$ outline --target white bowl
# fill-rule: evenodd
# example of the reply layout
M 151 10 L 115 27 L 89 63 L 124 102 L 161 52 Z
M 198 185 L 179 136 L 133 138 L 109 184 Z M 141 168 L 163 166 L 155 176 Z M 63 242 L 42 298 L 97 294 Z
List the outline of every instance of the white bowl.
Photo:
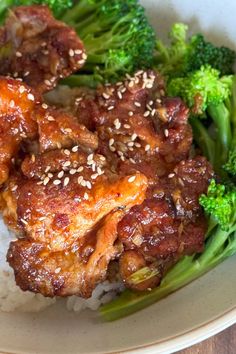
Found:
M 39 354 L 112 353 L 122 352 L 145 353 L 170 353 L 200 341 L 236 322 L 236 280 L 235 271 L 236 257 L 233 257 L 203 277 L 154 305 L 131 316 L 111 323 L 105 323 L 100 320 L 95 312 L 85 311 L 81 314 L 69 313 L 59 304 L 38 314 L 0 313 L 0 351 L 10 353 Z M 200 30 L 217 43 L 230 45 L 236 49 L 236 27 L 235 22 L 236 4 L 234 0 L 217 1 L 207 0 L 190 1 L 186 0 L 155 0 L 151 1 L 145 0 L 143 2 L 147 9 L 149 17 L 161 36 L 165 36 L 172 23 L 180 20 L 189 23 L 193 32 Z

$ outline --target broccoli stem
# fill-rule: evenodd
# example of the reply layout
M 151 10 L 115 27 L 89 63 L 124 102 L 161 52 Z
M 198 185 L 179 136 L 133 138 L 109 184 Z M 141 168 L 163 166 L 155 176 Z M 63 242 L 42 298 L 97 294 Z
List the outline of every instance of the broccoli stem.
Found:
M 215 159 L 215 144 L 213 140 L 210 136 L 207 129 L 205 127 L 197 117 L 191 117 L 190 119 L 190 123 L 192 127 L 194 139 L 199 147 L 200 147 L 203 153 L 212 164 L 213 165 L 214 165 Z
M 226 107 L 224 103 L 216 105 L 209 105 L 207 109 L 208 113 L 215 123 L 217 135 L 217 145 L 216 143 L 217 148 L 216 155 L 218 156 L 214 166 L 216 168 L 217 172 L 222 169 L 222 165 L 227 161 L 228 156 L 228 152 L 231 146 L 232 136 L 230 120 L 231 119 L 229 110 Z
M 100 313 L 103 318 L 108 321 L 112 321 L 124 317 L 144 308 L 154 303 L 186 285 L 212 269 L 218 264 L 236 252 L 236 238 L 235 233 L 231 234 L 232 230 L 228 232 L 223 231 L 218 226 L 216 230 L 214 229 L 206 245 L 206 249 L 201 255 L 196 258 L 195 256 L 186 256 L 179 261 L 167 274 L 164 278 L 160 286 L 148 292 L 147 291 L 139 293 L 129 290 L 124 291 L 118 298 L 100 308 Z M 229 239 L 229 244 L 220 252 L 227 239 Z
M 232 134 L 232 148 L 236 148 L 236 74 L 233 79 L 232 89 L 232 93 L 230 109 L 231 116 L 232 128 L 233 133 Z
M 81 0 L 75 5 L 74 5 L 72 9 L 66 11 L 66 13 L 61 18 L 62 21 L 68 24 L 72 25 L 78 21 L 82 20 L 86 18 L 95 11 L 98 6 L 101 6 L 101 3 L 97 4 L 94 2 L 92 2 L 92 3 L 86 0 Z

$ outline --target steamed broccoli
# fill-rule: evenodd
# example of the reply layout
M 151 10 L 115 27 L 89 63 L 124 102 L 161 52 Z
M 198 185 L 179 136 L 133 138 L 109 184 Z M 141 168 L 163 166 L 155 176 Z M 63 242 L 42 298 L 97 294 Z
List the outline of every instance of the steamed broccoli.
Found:
M 144 12 L 144 8 L 139 4 L 137 0 L 129 0 L 125 1 L 121 0 L 81 0 L 70 10 L 68 10 L 62 18 L 64 22 L 74 27 L 83 41 L 88 55 L 88 58 L 82 72 L 78 75 L 69 78 L 66 82 L 70 84 L 79 85 L 85 81 L 89 84 L 91 79 L 91 87 L 96 82 L 102 82 L 120 80 L 127 73 L 133 73 L 136 69 L 140 69 L 148 67 L 152 65 L 156 37 L 152 28 L 148 22 Z
M 115 320 L 133 313 L 154 303 L 178 289 L 184 286 L 205 273 L 232 255 L 236 253 L 236 187 L 227 188 L 221 185 L 216 184 L 215 180 L 212 180 L 207 193 L 200 198 L 200 202 L 209 216 L 210 216 L 208 230 L 206 235 L 205 248 L 204 253 L 183 257 L 166 275 L 163 279 L 160 286 L 152 290 L 138 293 L 131 290 L 125 290 L 118 298 L 100 308 L 100 313 L 103 318 L 109 321 Z
M 206 65 L 208 64 L 219 71 L 221 75 L 233 74 L 233 67 L 236 57 L 236 52 L 226 47 L 217 47 L 211 43 L 206 41 L 202 34 L 195 35 L 187 39 L 188 25 L 181 23 L 175 23 L 172 27 L 169 35 L 171 43 L 169 47 L 164 45 L 159 39 L 157 42 L 157 47 L 156 64 L 158 69 L 165 75 L 171 78 L 174 77 L 184 76 L 188 73 L 200 69 L 202 65 Z
M 192 124 L 195 139 L 213 165 L 215 169 L 219 174 L 223 175 L 222 166 L 226 161 L 228 157 L 228 153 L 231 146 L 232 140 L 231 107 L 229 103 L 232 95 L 233 80 L 234 76 L 231 75 L 220 77 L 220 72 L 208 65 L 201 67 L 199 70 L 189 73 L 184 77 L 174 78 L 169 81 L 167 90 L 169 95 L 182 97 L 191 110 L 192 119 L 190 121 Z M 210 135 L 204 123 L 210 125 L 212 129 L 213 136 Z M 194 120 L 198 120 L 203 117 L 208 118 L 208 120 L 196 123 Z

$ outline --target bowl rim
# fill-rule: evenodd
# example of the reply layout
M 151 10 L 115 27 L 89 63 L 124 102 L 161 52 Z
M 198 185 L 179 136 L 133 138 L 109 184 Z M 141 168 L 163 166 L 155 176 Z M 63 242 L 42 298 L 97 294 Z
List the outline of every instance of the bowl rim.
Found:
M 198 343 L 214 335 L 235 324 L 236 324 L 236 306 L 232 306 L 234 307 L 224 312 L 220 315 L 194 328 L 177 335 L 166 338 L 162 340 L 158 340 L 146 345 L 142 345 L 126 350 L 122 350 L 118 353 L 141 354 L 170 354 Z M 109 352 L 106 354 L 119 354 L 116 352 Z

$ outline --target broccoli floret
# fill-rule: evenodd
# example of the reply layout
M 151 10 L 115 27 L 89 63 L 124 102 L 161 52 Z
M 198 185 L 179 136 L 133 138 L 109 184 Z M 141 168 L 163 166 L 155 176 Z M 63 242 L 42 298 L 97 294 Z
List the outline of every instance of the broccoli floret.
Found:
M 227 160 L 232 141 L 231 108 L 229 102 L 232 96 L 232 89 L 234 76 L 231 75 L 220 77 L 220 72 L 208 65 L 207 66 L 203 66 L 198 70 L 188 74 L 184 77 L 174 78 L 168 82 L 167 93 L 172 96 L 180 96 L 187 104 L 191 110 L 191 115 L 198 119 L 203 117 L 209 119 L 205 121 L 214 129 L 211 129 L 213 136 L 212 138 L 204 126 L 199 127 L 206 122 L 201 123 L 199 120 L 198 124 L 194 124 L 194 118 L 191 119 L 194 135 L 194 136 L 199 143 L 200 138 L 198 135 L 200 131 L 205 133 L 201 136 L 200 149 L 202 147 L 208 158 L 215 158 L 210 160 L 217 173 L 223 176 L 224 172 L 222 166 Z
M 236 188 L 231 188 L 221 184 L 217 184 L 215 180 L 211 180 L 208 190 L 207 195 L 202 195 L 199 200 L 200 203 L 204 209 L 206 213 L 210 215 L 216 219 L 221 227 L 221 229 L 226 231 L 230 228 L 231 224 L 235 222 L 236 210 Z
M 159 39 L 157 42 L 157 53 L 156 60 L 157 68 L 164 74 L 169 76 L 170 78 L 184 76 L 188 73 L 200 69 L 202 65 L 210 65 L 219 71 L 221 76 L 231 74 L 233 73 L 233 67 L 236 57 L 236 52 L 226 47 L 217 47 L 211 43 L 206 41 L 202 34 L 195 35 L 187 39 L 188 26 L 182 23 L 177 23 L 172 26 L 169 36 L 171 42 L 169 47 L 164 45 Z
M 220 72 L 209 65 L 206 66 L 202 66 L 199 70 L 189 73 L 185 77 L 175 78 L 171 80 L 168 85 L 168 94 L 174 96 L 181 96 L 192 110 L 193 113 L 198 114 L 202 114 L 206 110 L 209 105 L 218 105 L 228 98 L 230 94 L 232 83 L 232 76 L 225 76 L 220 79 Z
M 130 0 L 126 1 L 120 0 L 91 0 L 89 1 L 81 0 L 70 10 L 61 19 L 68 24 L 74 26 L 78 34 L 84 42 L 88 58 L 81 74 L 90 76 L 94 83 L 94 74 L 99 82 L 115 81 L 121 79 L 127 73 L 132 73 L 137 69 L 151 67 L 153 59 L 156 38 L 153 29 L 148 22 L 144 12 L 144 8 L 139 4 L 137 0 Z M 80 85 L 80 75 L 77 75 L 77 84 Z M 75 76 L 73 79 L 75 84 Z

